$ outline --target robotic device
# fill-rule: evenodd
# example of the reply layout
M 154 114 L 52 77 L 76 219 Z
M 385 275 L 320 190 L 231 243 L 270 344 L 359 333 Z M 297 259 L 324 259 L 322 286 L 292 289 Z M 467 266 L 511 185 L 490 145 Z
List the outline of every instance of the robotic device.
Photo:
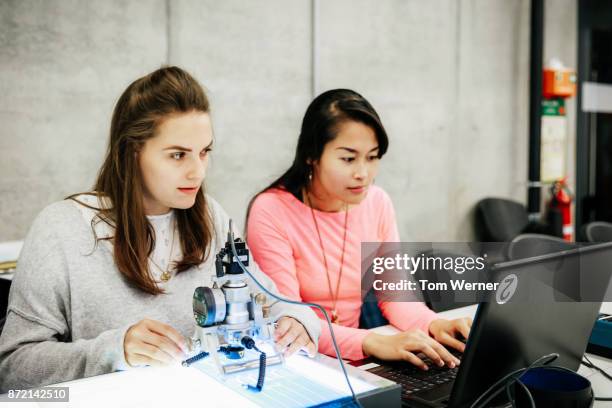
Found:
M 272 344 L 274 325 L 269 315 L 271 310 L 265 304 L 267 300 L 264 293 L 279 301 L 289 304 L 300 305 L 318 309 L 325 318 L 330 331 L 331 338 L 337 358 L 355 404 L 361 407 L 350 381 L 336 341 L 331 322 L 325 308 L 315 303 L 301 302 L 283 298 L 265 288 L 246 268 L 249 260 L 249 253 L 243 240 L 233 239 L 232 224 L 230 219 L 227 242 L 216 257 L 216 275 L 213 279 L 212 287 L 199 287 L 195 290 L 193 300 L 194 316 L 197 324 L 195 336 L 192 343 L 192 350 L 199 348 L 203 351 L 183 362 L 186 366 L 207 356 L 212 353 L 220 374 L 224 375 L 256 367 L 258 362 L 249 355 L 259 352 L 259 378 L 256 386 L 247 385 L 248 389 L 258 392 L 262 390 L 266 364 L 284 364 L 283 354 L 277 353 L 270 358 L 256 346 L 255 339 Z M 251 294 L 246 283 L 247 275 L 261 289 L 263 293 Z
M 258 385 L 248 387 L 256 391 L 261 391 L 266 365 L 284 364 L 284 359 L 281 352 L 268 356 L 256 346 L 256 342 L 273 344 L 274 323 L 270 315 L 270 307 L 266 305 L 267 299 L 265 293 L 252 293 L 247 283 L 247 278 L 232 251 L 231 223 L 226 244 L 215 257 L 216 276 L 212 278 L 212 287 L 205 286 L 196 288 L 193 297 L 193 309 L 196 326 L 193 342 L 196 350 L 198 346 L 202 352 L 182 363 L 186 366 L 211 354 L 220 373 L 224 375 L 258 367 L 260 371 Z M 244 241 L 237 237 L 233 243 L 243 265 L 249 265 L 249 252 Z

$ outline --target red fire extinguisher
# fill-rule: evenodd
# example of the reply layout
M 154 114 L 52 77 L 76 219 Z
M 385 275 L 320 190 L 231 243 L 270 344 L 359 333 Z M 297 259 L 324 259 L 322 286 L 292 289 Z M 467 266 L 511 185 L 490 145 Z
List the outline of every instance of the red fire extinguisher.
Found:
M 573 197 L 566 182 L 566 178 L 554 182 L 551 189 L 551 200 L 549 205 L 551 210 L 555 210 L 560 213 L 562 221 L 562 235 L 564 240 L 572 241 L 573 233 L 573 225 L 571 219 L 571 206 L 573 199 Z

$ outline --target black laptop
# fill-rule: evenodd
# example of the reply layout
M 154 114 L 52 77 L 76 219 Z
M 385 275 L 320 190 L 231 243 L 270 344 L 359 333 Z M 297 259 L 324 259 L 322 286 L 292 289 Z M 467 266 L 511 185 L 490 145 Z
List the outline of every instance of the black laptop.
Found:
M 612 274 L 612 243 L 594 245 L 543 256 L 497 264 L 490 271 L 491 282 L 508 282 L 512 279 L 517 285 L 512 295 L 508 290 L 493 292 L 489 301 L 479 304 L 464 354 L 460 356 L 461 365 L 453 369 L 447 367 L 439 368 L 429 363 L 430 370 L 423 371 L 405 362 L 381 362 L 370 358 L 352 363 L 359 367 L 368 364 L 367 370 L 402 385 L 402 405 L 409 407 L 465 407 L 471 404 L 495 382 L 510 372 L 527 366 L 544 355 L 558 352 L 559 358 L 552 363 L 577 371 L 588 343 L 589 337 L 601 306 L 601 302 L 610 298 L 610 278 Z

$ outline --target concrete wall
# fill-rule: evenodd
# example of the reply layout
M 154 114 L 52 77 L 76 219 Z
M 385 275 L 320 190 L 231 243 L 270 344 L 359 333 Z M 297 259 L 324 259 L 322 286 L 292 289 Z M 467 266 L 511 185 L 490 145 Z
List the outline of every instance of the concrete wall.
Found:
M 47 204 L 91 186 L 104 153 L 112 107 L 127 83 L 163 64 L 176 64 L 192 72 L 206 87 L 212 100 L 216 145 L 207 184 L 210 190 L 242 227 L 247 200 L 290 165 L 303 113 L 311 97 L 312 1 L 246 1 L 180 0 L 83 2 L 60 0 L 0 0 L 0 163 L 0 241 L 23 238 L 34 216 Z M 403 240 L 471 240 L 473 205 L 484 196 L 501 196 L 526 201 L 529 1 L 525 0 L 390 0 L 384 1 L 320 1 L 317 20 L 319 29 L 318 91 L 339 87 L 351 87 L 366 96 L 378 110 L 391 137 L 390 151 L 383 161 L 377 182 L 391 194 L 396 207 Z M 575 54 L 575 3 L 563 0 L 564 6 L 547 16 L 547 43 L 562 57 Z
M 526 37 L 528 9 L 519 1 L 505 2 L 437 0 L 424 7 L 422 2 L 405 2 L 401 0 L 384 4 L 362 1 L 351 12 L 355 24 L 335 26 L 349 4 L 329 3 L 322 11 L 323 38 L 334 39 L 323 46 L 321 70 L 324 88 L 338 84 L 362 90 L 379 110 L 391 136 L 390 154 L 384 160 L 379 182 L 391 193 L 397 208 L 401 235 L 404 240 L 472 240 L 472 214 L 474 204 L 484 196 L 500 196 L 523 200 L 525 195 L 521 182 L 526 178 L 526 126 L 520 127 L 522 114 L 526 119 L 526 105 L 519 102 L 527 97 Z
M 166 14 L 164 1 L 126 2 L 120 0 L 92 2 L 58 0 L 46 1 L 0 0 L 0 7 L 0 198 L 0 241 L 23 239 L 34 217 L 43 207 L 72 193 L 90 189 L 105 152 L 112 109 L 121 92 L 133 80 L 161 64 L 166 56 Z

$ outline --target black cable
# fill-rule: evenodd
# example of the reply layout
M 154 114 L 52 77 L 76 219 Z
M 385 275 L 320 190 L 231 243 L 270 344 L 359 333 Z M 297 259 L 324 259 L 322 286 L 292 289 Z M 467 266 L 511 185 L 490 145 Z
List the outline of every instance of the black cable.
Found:
M 577 374 L 573 371 L 562 366 L 548 366 L 548 364 L 555 360 L 559 355 L 554 353 L 549 355 L 541 357 L 525 368 L 519 369 L 506 375 L 491 386 L 477 398 L 471 406 L 473 408 L 479 406 L 484 407 L 504 389 L 510 403 L 515 407 L 515 398 L 510 391 L 510 387 L 517 384 L 523 388 L 528 398 L 532 408 L 536 407 L 533 397 L 527 387 L 519 378 L 528 371 L 534 368 L 546 366 L 549 368 Z M 585 355 L 582 364 L 599 372 L 608 379 L 612 381 L 612 376 L 596 365 Z M 594 401 L 612 401 L 612 397 L 594 397 Z M 492 392 L 494 392 L 481 403 L 479 401 Z M 495 391 L 499 386 L 503 386 L 505 382 L 505 386 L 501 389 Z
M 606 378 L 611 381 L 612 381 L 612 376 L 600 367 L 596 365 L 590 360 L 586 354 L 585 353 L 584 358 L 585 359 L 581 363 L 587 367 L 590 368 L 594 369 L 600 373 Z M 595 397 L 593 398 L 597 401 L 612 401 L 612 397 Z
M 512 408 L 516 408 L 514 395 L 511 394 L 511 383 L 508 383 L 505 388 L 506 392 L 506 397 L 507 395 L 508 400 L 511 404 L 511 406 Z M 515 391 L 514 389 L 513 391 Z
M 254 392 L 260 392 L 263 387 L 265 376 L 265 372 L 267 363 L 266 358 L 266 353 L 260 350 L 256 345 L 254 339 L 248 336 L 244 336 L 241 340 L 241 342 L 245 348 L 254 350 L 260 353 L 259 360 L 259 373 L 258 380 L 256 386 L 247 385 L 247 389 Z
M 520 385 L 524 391 L 526 395 L 529 400 L 531 408 L 536 408 L 536 404 L 530 391 L 526 385 L 521 381 L 520 377 L 528 371 L 534 368 L 546 367 L 547 369 L 551 369 L 568 372 L 572 374 L 577 374 L 576 372 L 565 367 L 559 366 L 555 366 L 547 365 L 555 359 L 545 362 L 541 364 L 531 366 L 515 371 L 522 371 L 519 375 L 512 379 L 509 379 L 506 385 L 507 395 L 511 398 L 508 392 L 508 388 L 513 385 L 516 387 L 516 384 Z M 515 401 L 513 398 L 511 401 L 513 407 L 515 407 Z M 494 394 L 497 395 L 498 393 Z
M 516 384 L 520 385 L 526 393 L 530 402 L 531 408 L 536 408 L 535 402 L 531 394 L 527 388 L 524 383 L 521 383 L 520 379 L 514 382 L 508 382 L 505 387 L 506 393 L 508 399 L 511 404 L 512 408 L 516 408 Z M 512 388 L 512 393 L 511 391 Z
M 263 286 L 251 273 L 243 264 L 239 257 L 234 243 L 233 224 L 232 220 L 230 218 L 230 222 L 228 234 L 228 240 L 231 245 L 232 252 L 241 270 L 245 273 L 268 295 L 280 301 L 290 304 L 301 305 L 316 308 L 321 311 L 325 318 L 330 331 L 331 338 L 335 353 L 340 365 L 354 401 L 359 407 L 363 408 L 361 404 L 357 398 L 349 379 L 340 351 L 337 344 L 329 316 L 323 307 L 318 304 L 314 303 L 294 301 L 289 299 L 284 298 L 273 293 Z
M 260 356 L 259 373 L 258 380 L 256 386 L 248 385 L 247 384 L 247 389 L 254 392 L 259 392 L 262 390 L 264 382 L 265 377 L 266 365 L 266 353 L 260 351 Z
M 516 370 L 508 374 L 497 381 L 481 394 L 472 404 L 470 408 L 484 407 L 500 393 L 506 388 L 498 388 L 508 382 L 513 383 L 523 374 L 527 371 L 533 368 L 546 365 L 555 360 L 559 355 L 555 353 L 552 353 L 539 358 L 532 363 L 527 367 Z M 490 392 L 492 394 L 487 397 Z M 481 402 L 482 398 L 485 400 Z
M 187 367 L 188 367 L 192 364 L 208 356 L 210 354 L 207 352 L 203 351 L 198 354 L 192 357 L 187 359 L 182 362 L 182 366 Z
M 525 384 L 519 380 L 518 378 L 516 382 L 515 380 L 515 384 L 519 384 L 525 392 L 530 402 L 530 405 L 532 408 L 536 408 L 536 406 L 535 402 L 531 393 Z
M 583 358 L 587 361 L 582 360 L 582 364 L 589 368 L 590 368 L 594 369 L 602 374 L 607 379 L 612 381 L 612 375 L 608 373 L 598 366 L 595 365 L 585 354 Z

